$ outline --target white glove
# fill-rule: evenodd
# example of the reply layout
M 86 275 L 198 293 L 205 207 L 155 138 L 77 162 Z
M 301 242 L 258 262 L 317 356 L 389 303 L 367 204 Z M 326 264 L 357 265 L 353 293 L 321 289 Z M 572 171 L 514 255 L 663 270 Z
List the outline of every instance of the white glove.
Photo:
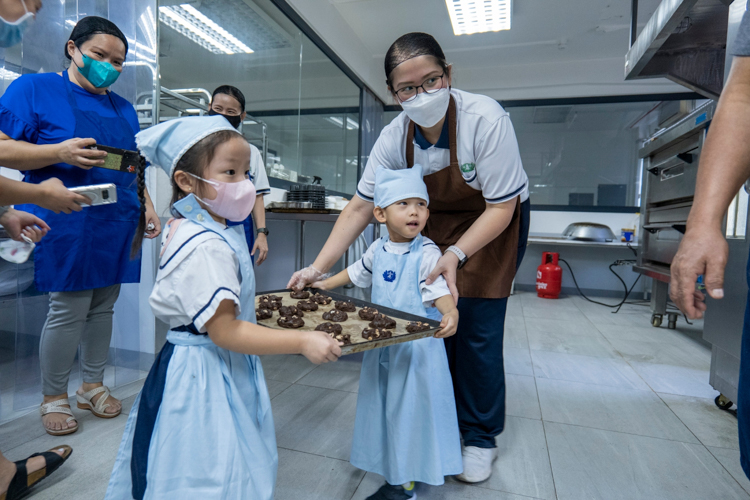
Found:
M 312 266 L 309 266 L 294 273 L 288 283 L 286 288 L 288 289 L 301 290 L 316 281 L 319 281 L 325 274 Z

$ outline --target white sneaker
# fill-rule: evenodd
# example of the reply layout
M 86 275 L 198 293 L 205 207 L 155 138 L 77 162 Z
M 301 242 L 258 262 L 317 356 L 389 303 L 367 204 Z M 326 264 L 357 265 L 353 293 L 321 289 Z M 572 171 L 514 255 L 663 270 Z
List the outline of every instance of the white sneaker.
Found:
M 463 472 L 455 477 L 461 481 L 469 483 L 475 483 L 487 480 L 492 475 L 492 464 L 498 457 L 498 448 L 482 448 L 471 446 L 467 446 L 462 449 L 463 463 Z

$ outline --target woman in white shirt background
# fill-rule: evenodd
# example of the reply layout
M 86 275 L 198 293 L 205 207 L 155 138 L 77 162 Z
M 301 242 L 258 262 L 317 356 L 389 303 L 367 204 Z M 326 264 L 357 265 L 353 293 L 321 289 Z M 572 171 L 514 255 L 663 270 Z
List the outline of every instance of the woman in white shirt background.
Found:
M 409 33 L 396 40 L 387 52 L 384 65 L 388 89 L 404 111 L 385 127 L 373 148 L 354 197 L 340 216 L 329 238 L 312 266 L 294 273 L 288 287 L 300 288 L 311 283 L 333 266 L 371 220 L 376 167 L 380 165 L 390 169 L 410 168 L 415 164 L 422 165 L 430 199 L 431 216 L 423 232 L 444 251 L 427 282 L 444 275 L 458 304 L 460 317 L 457 334 L 445 341 L 452 376 L 463 445 L 464 472 L 457 478 L 467 482 L 479 482 L 489 478 L 497 452 L 495 438 L 503 431 L 505 416 L 505 386 L 502 347 L 507 300 L 515 273 L 524 255 L 528 234 L 530 210 L 527 176 L 523 168 L 513 127 L 507 112 L 492 98 L 451 89 L 452 69 L 437 41 L 428 33 Z

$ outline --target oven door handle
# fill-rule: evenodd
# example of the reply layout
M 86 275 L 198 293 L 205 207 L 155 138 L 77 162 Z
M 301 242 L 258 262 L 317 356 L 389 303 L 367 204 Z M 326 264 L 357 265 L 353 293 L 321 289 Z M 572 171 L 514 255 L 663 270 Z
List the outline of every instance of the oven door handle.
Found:
M 648 172 L 655 176 L 659 176 L 661 172 L 667 169 L 672 168 L 678 166 L 682 164 L 692 164 L 695 160 L 695 154 L 691 153 L 679 153 L 672 157 L 649 169 L 648 168 Z
M 657 231 L 672 229 L 684 234 L 686 230 L 686 223 L 658 223 L 645 225 L 642 228 L 652 234 L 659 232 Z

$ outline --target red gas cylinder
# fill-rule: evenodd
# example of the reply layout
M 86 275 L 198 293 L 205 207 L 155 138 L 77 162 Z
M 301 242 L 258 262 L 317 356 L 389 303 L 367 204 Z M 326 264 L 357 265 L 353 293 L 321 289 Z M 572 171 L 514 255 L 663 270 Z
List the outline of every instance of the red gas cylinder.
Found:
M 538 297 L 553 299 L 558 299 L 561 289 L 562 273 L 562 269 L 558 264 L 559 254 L 552 252 L 544 252 L 542 256 L 542 263 L 537 270 L 537 280 L 536 284 Z

